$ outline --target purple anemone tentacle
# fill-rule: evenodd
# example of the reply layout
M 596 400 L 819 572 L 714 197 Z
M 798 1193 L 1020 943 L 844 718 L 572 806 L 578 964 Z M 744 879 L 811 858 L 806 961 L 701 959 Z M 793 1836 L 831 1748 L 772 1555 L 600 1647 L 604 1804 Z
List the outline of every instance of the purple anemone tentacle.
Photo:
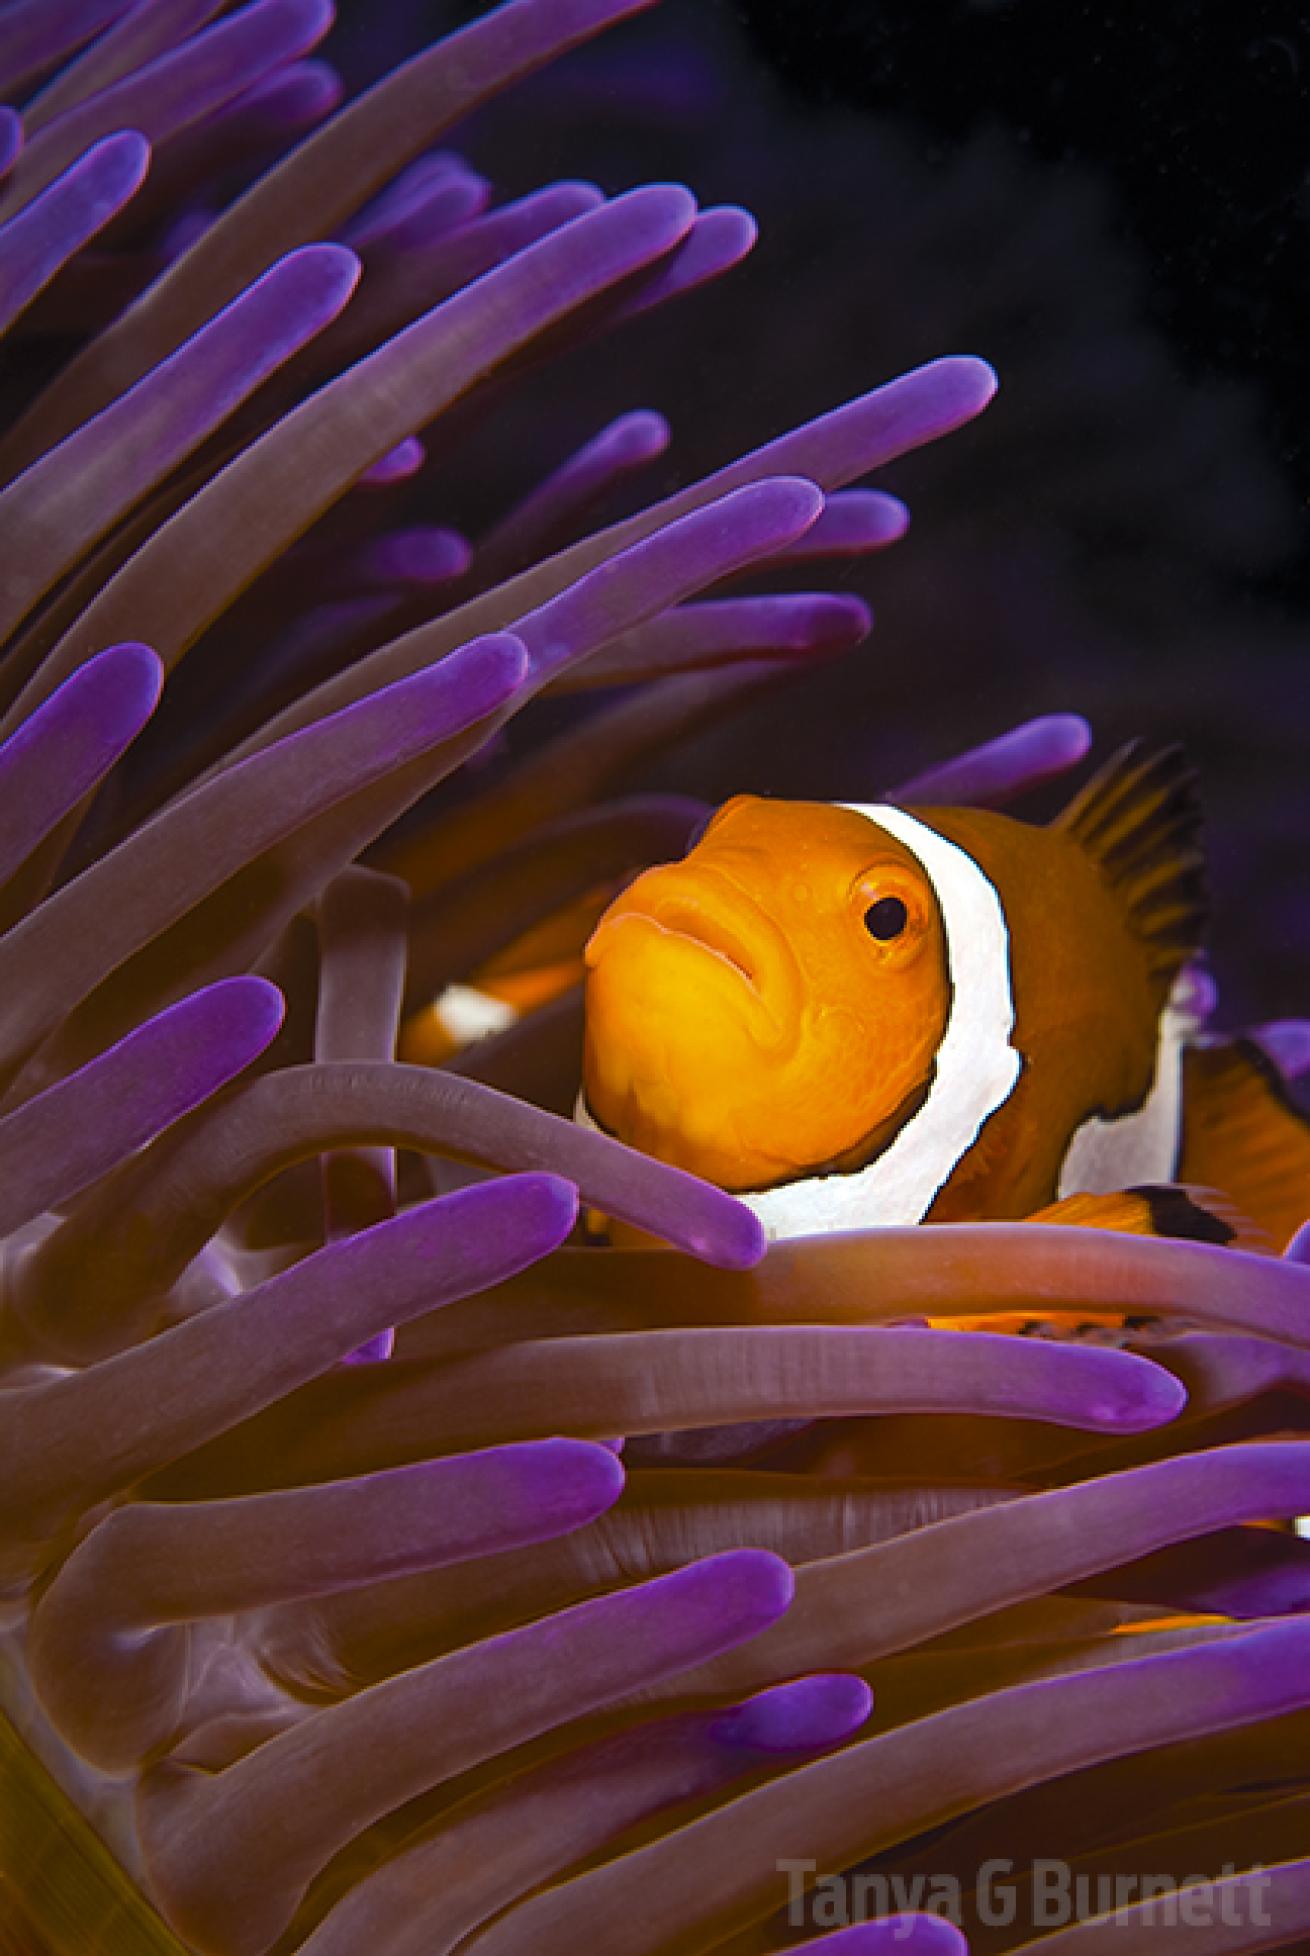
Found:
M 559 182 L 474 219 L 424 249 L 391 256 L 369 267 L 369 276 L 355 306 L 301 363 L 305 375 L 329 374 L 371 352 L 445 300 L 567 224 L 602 207 L 607 200 L 597 185 Z
M 615 633 L 621 629 L 617 605 L 610 620 L 605 621 L 612 587 L 625 594 L 631 585 L 648 587 L 652 598 L 642 609 L 647 617 L 656 615 L 683 594 L 702 587 L 710 578 L 771 557 L 811 527 L 823 510 L 822 491 L 804 478 L 779 477 L 745 487 L 633 544 L 543 606 L 520 617 L 515 630 L 528 649 L 535 679 L 544 683 L 579 658 L 575 645 L 582 631 L 606 644 L 603 625 L 610 621 Z
M 12 176 L 4 207 L 6 213 L 23 209 L 87 147 L 121 129 L 136 129 L 155 146 L 234 99 L 266 74 L 315 47 L 333 20 L 331 0 L 250 0 L 248 5 L 51 120 L 30 140 Z
M 360 97 L 245 193 L 123 318 L 94 341 L 69 367 L 2 447 L 6 466 L 20 466 L 92 415 L 170 352 L 280 255 L 335 228 L 408 162 L 487 98 L 617 21 L 646 9 L 654 0 L 513 0 L 486 18 L 434 45 Z
M 714 207 L 699 213 L 687 236 L 666 262 L 639 290 L 617 304 L 615 318 L 627 320 L 640 317 L 670 300 L 688 294 L 733 268 L 749 254 L 758 239 L 758 227 L 752 215 L 736 206 Z
M 161 663 L 147 646 L 127 644 L 112 647 L 88 661 L 0 746 L 0 791 L 4 804 L 4 825 L 0 832 L 0 884 L 13 877 L 40 844 L 107 774 L 152 715 L 159 700 L 163 679 Z
M 432 190 L 456 182 L 487 182 L 466 161 L 462 155 L 452 150 L 439 150 L 428 154 L 398 173 L 384 190 L 343 227 L 342 237 L 356 249 L 389 236 L 394 222 L 404 223 L 416 209 L 421 209 Z
M 24 133 L 24 121 L 15 109 L 0 106 L 0 179 L 8 174 L 21 151 Z
M 816 1649 L 826 1661 L 858 1668 L 947 1632 L 988 1612 L 1053 1591 L 1161 1548 L 1240 1522 L 1286 1519 L 1310 1510 L 1310 1462 L 1300 1444 L 1255 1443 L 1211 1450 L 961 1512 L 886 1542 L 807 1563 L 798 1576 L 796 1601 L 785 1623 L 719 1672 L 696 1681 L 701 1688 L 740 1691 L 814 1665 Z
M 468 570 L 472 557 L 471 545 L 457 532 L 445 526 L 419 525 L 382 534 L 366 543 L 353 563 L 343 567 L 343 581 L 367 589 L 401 587 L 432 589 L 459 579 Z
M 1089 750 L 1092 737 L 1088 723 L 1078 714 L 1058 714 L 1036 718 L 992 740 L 906 780 L 888 792 L 888 799 L 904 803 L 978 804 L 1000 807 L 1077 765 Z
M 936 1915 L 902 1913 L 840 1929 L 816 1939 L 792 1945 L 778 1956 L 843 1956 L 897 1956 L 897 1952 L 906 1951 L 912 1956 L 968 1956 L 969 1945 L 963 1933 L 948 1920 Z
M 623 1486 L 623 1469 L 609 1449 L 565 1439 L 418 1464 L 392 1473 L 243 1499 L 179 1505 L 138 1503 L 113 1513 L 82 1542 L 45 1595 L 32 1621 L 31 1671 L 46 1708 L 82 1755 L 110 1771 L 134 1768 L 175 1737 L 190 1684 L 187 1623 L 258 1609 L 510 1551 L 586 1524 L 613 1502 Z
M 0 216 L 0 332 L 4 331 L 88 241 L 127 205 L 143 181 L 150 161 L 150 145 L 144 136 L 125 129 L 94 144 L 15 216 Z
M 396 186 L 397 193 L 370 222 L 347 227 L 346 238 L 372 262 L 391 253 L 406 253 L 427 246 L 460 225 L 466 224 L 487 208 L 494 190 L 490 182 L 462 162 L 454 162 L 434 175 L 419 174 L 403 192 Z
M 523 681 L 525 655 L 519 641 L 502 635 L 476 642 L 443 663 L 278 746 L 183 799 L 57 892 L 0 942 L 0 987 L 15 986 L 7 995 L 11 1009 L 1 1043 L 10 1062 L 53 1029 L 60 1017 L 135 953 L 147 948 L 259 854 L 317 811 L 443 743 L 496 710 Z M 341 864 L 325 864 L 320 884 Z M 174 961 L 173 983 L 182 976 Z
M 149 8 L 132 7 L 76 59 L 61 68 L 25 107 L 24 120 L 29 129 L 38 130 L 82 101 L 121 80 L 204 27 L 225 9 L 224 0 L 155 0 Z
M 52 652 L 21 703 L 26 711 L 98 642 L 115 635 L 113 619 L 128 615 L 170 668 L 240 592 L 399 440 L 433 420 L 511 355 L 614 284 L 662 257 L 690 227 L 696 206 L 688 192 L 670 185 L 632 192 L 552 234 L 439 307 L 288 414 L 234 459 L 156 532 L 107 584 Z M 302 466 L 306 445 L 317 454 L 313 471 Z M 179 581 L 175 568 L 184 559 L 192 575 Z M 207 538 L 206 557 L 196 560 L 196 540 Z
M 747 660 L 832 656 L 861 643 L 872 627 L 872 612 L 860 598 L 826 593 L 788 593 L 765 597 L 711 600 L 675 608 L 648 624 L 610 640 L 601 651 L 566 673 L 556 690 L 629 684 L 682 671 Z
M 1170 1890 L 1167 1906 L 1162 1898 L 1128 1903 L 1112 1912 L 1081 1919 L 1023 1945 L 1034 1956 L 1185 1956 L 1254 1956 L 1257 1951 L 1290 1947 L 1310 1933 L 1310 1857 L 1267 1864 L 1213 1878 L 1196 1877 Z
M 9 1231 L 78 1193 L 239 1074 L 269 1045 L 281 1025 L 285 1001 L 276 987 L 257 977 L 228 979 L 195 994 L 144 1023 L 98 1059 L 0 1120 L 0 1228 Z
M 384 488 L 410 479 L 422 469 L 427 458 L 424 444 L 412 435 L 402 440 L 359 478 L 356 488 Z
M 815 1867 L 842 1868 L 1006 1794 L 1092 1765 L 1302 1709 L 1310 1699 L 1310 1626 L 1297 1623 L 984 1694 L 798 1769 L 509 1911 L 467 1945 L 478 1956 L 501 1956 L 530 1947 L 534 1956 L 569 1956 L 580 1934 L 602 1938 L 609 1956 L 655 1956 L 676 1935 L 727 1935 L 768 1918 L 787 1896 L 778 1863 L 790 1859 L 812 1860 Z
M 14 550 L 0 605 L 0 632 L 11 633 L 37 599 L 139 501 L 214 432 L 273 373 L 345 307 L 360 277 L 358 259 L 338 246 L 313 246 L 282 260 L 163 364 L 0 493 L 0 519 Z
M 342 78 L 328 62 L 310 57 L 277 68 L 237 95 L 221 109 L 174 135 L 158 150 L 152 174 L 121 229 L 131 236 L 142 226 L 161 226 L 162 264 L 150 267 L 132 294 L 135 299 L 164 266 L 182 256 L 216 221 L 212 201 L 228 183 L 251 180 L 338 108 L 346 89 Z
M 798 1679 L 723 1710 L 685 1714 L 602 1739 L 563 1764 L 545 1763 L 455 1807 L 441 1833 L 402 1852 L 337 1905 L 304 1945 L 303 1956 L 349 1956 L 362 1946 L 385 1947 L 389 1956 L 447 1956 L 467 1933 L 504 1907 L 510 1895 L 525 1892 L 603 1847 L 614 1835 L 690 1799 L 714 1796 L 739 1779 L 843 1742 L 867 1719 L 872 1694 L 862 1680 L 837 1674 Z
M 942 1325 L 997 1313 L 1043 1318 L 1054 1312 L 1158 1317 L 1183 1329 L 1237 1330 L 1250 1338 L 1280 1341 L 1299 1351 L 1310 1349 L 1310 1274 L 1285 1258 L 1189 1241 L 1034 1223 L 952 1223 L 836 1233 L 775 1244 L 749 1281 L 695 1267 L 679 1271 L 677 1297 L 671 1297 L 659 1257 L 643 1251 L 618 1252 L 612 1275 L 590 1279 L 586 1259 L 566 1260 L 559 1276 L 577 1299 L 591 1299 L 595 1329 L 637 1328 L 634 1313 L 650 1328 L 665 1324 L 766 1323 L 868 1324 L 927 1317 Z M 1168 1364 L 1170 1343 L 1155 1345 L 1153 1355 Z M 1239 1349 L 1233 1361 L 1241 1369 L 1252 1361 Z
M 822 516 L 811 531 L 781 555 L 787 564 L 822 560 L 858 558 L 901 540 L 910 526 L 910 511 L 899 498 L 879 490 L 839 490 L 829 496 Z
M 1247 1030 L 1245 1036 L 1253 1040 L 1273 1063 L 1286 1080 L 1299 1081 L 1310 1072 L 1310 1019 L 1288 1018 L 1264 1023 Z
M 747 1548 L 703 1562 L 388 1679 L 280 1734 L 218 1774 L 181 1776 L 165 1765 L 155 1788 L 148 1779 L 141 1795 L 145 1855 L 171 1921 L 205 1948 L 247 1952 L 265 1948 L 287 1925 L 314 1875 L 359 1831 L 410 1799 L 559 1724 L 605 1706 L 756 1634 L 787 1609 L 792 1574 L 777 1558 Z M 313 1800 L 291 1795 L 312 1784 Z
M 0 1508 L 29 1531 L 130 1485 L 338 1364 L 351 1350 L 395 1325 L 496 1283 L 556 1249 L 574 1225 L 578 1203 L 573 1187 L 550 1175 L 522 1175 L 462 1191 L 412 1208 L 373 1229 L 328 1246 L 282 1273 L 91 1368 L 47 1379 L 9 1393 L 0 1438 Z
M 1067 1347 L 996 1337 L 881 1328 L 860 1332 L 773 1326 L 760 1333 L 676 1330 L 616 1337 L 556 1336 L 440 1363 L 370 1368 L 269 1419 L 261 1443 L 276 1446 L 287 1471 L 308 1478 L 368 1471 L 424 1456 L 437 1429 L 456 1447 L 486 1444 L 492 1438 L 537 1438 L 556 1431 L 593 1439 L 763 1418 L 802 1419 L 865 1415 L 930 1414 L 1032 1421 L 1120 1438 L 1156 1430 L 1177 1416 L 1183 1397 L 1170 1373 L 1125 1353 Z M 206 1473 L 231 1466 L 218 1455 L 202 1464 Z
M 621 789 L 663 749 L 674 748 L 702 725 L 777 683 L 799 663 L 776 658 L 768 661 L 739 661 L 725 667 L 672 676 L 633 690 L 527 755 L 486 790 L 433 821 L 415 837 L 405 836 L 381 848 L 388 869 L 403 875 L 420 896 L 442 889 L 488 864 L 500 852 L 605 793 Z
M 1310 1218 L 1296 1232 L 1289 1242 L 1284 1253 L 1285 1258 L 1302 1265 L 1310 1264 Z
M 764 480 L 678 520 L 597 563 L 540 606 L 518 615 L 512 631 L 529 648 L 534 686 L 544 686 L 624 632 L 637 627 L 727 575 L 771 557 L 815 523 L 824 505 L 821 491 L 801 478 Z M 265 744 L 271 727 L 290 732 L 398 674 L 424 668 L 448 651 L 449 620 L 471 615 L 481 607 L 476 600 L 386 646 L 279 715 L 224 762 L 225 767 Z M 559 769 L 547 765 L 567 806 L 578 792 L 578 776 L 569 768 Z M 450 855 L 447 836 L 435 851 L 431 834 L 419 846 L 459 868 L 465 867 L 458 844 Z M 464 815 L 461 810 L 451 825 L 458 830 Z
M 1020 1488 L 993 1484 L 915 1483 L 815 1476 L 754 1468 L 630 1469 L 622 1501 L 596 1522 L 508 1565 L 465 1571 L 457 1593 L 449 1583 L 416 1578 L 397 1595 L 355 1594 L 333 1597 L 315 1611 L 308 1643 L 309 1654 L 326 1635 L 346 1675 L 356 1679 L 386 1674 L 413 1651 L 435 1654 L 606 1591 L 618 1567 L 631 1579 L 669 1572 L 690 1558 L 714 1554 L 745 1539 L 784 1557 L 806 1578 L 802 1565 L 900 1536 L 951 1515 L 1014 1497 Z M 190 1496 L 204 1482 L 204 1462 L 193 1459 L 171 1477 L 170 1492 Z M 409 1328 L 429 1336 L 447 1315 L 456 1344 L 468 1310 L 458 1307 Z M 330 1419 L 343 1401 L 337 1394 L 319 1410 Z M 287 1644 L 296 1648 L 303 1626 L 288 1625 Z
M 354 866 L 331 882 L 318 904 L 319 982 L 315 1031 L 316 1060 L 392 1060 L 395 1054 L 408 962 L 408 891 L 398 880 Z M 322 1162 L 325 1227 L 329 1240 L 386 1219 L 395 1212 L 396 1160 L 394 1149 L 361 1149 L 325 1155 Z M 386 1359 L 392 1350 L 393 1334 L 390 1330 L 352 1356 L 358 1360 Z
M 134 1299 L 175 1281 L 233 1210 L 281 1168 L 348 1142 L 457 1153 L 486 1167 L 540 1168 L 547 1162 L 576 1182 L 590 1203 L 727 1270 L 747 1270 L 763 1255 L 763 1235 L 753 1213 L 728 1194 L 590 1130 L 447 1072 L 378 1062 L 337 1062 L 284 1069 L 227 1098 L 210 1121 L 194 1122 L 169 1148 L 147 1151 L 117 1183 L 68 1218 L 29 1256 L 23 1276 L 30 1315 L 40 1315 L 57 1339 L 122 1341 L 115 1313 L 130 1311 Z M 1040 1353 L 1030 1346 L 1024 1365 L 1029 1378 L 1053 1377 L 1066 1357 L 1073 1375 L 1105 1379 L 1108 1397 L 1089 1411 L 1091 1425 L 1151 1424 L 1176 1412 L 1182 1393 L 1170 1374 L 1146 1361 L 1115 1353 Z M 87 1240 L 114 1241 L 116 1253 L 85 1262 Z
M 477 544 L 475 569 L 478 586 L 487 587 L 499 583 L 539 557 L 573 540 L 579 526 L 594 507 L 632 474 L 644 469 L 667 451 L 672 433 L 664 416 L 645 409 L 621 415 L 582 446 L 503 517 Z
M 7 10 L 0 71 L 0 89 L 7 95 L 20 89 L 24 83 L 73 53 L 129 8 L 130 0 L 19 0 Z
M 266 739 L 322 713 L 384 680 L 417 656 L 429 659 L 458 644 L 469 629 L 486 629 L 480 620 L 523 620 L 545 614 L 566 589 L 664 534 L 668 542 L 697 532 L 678 527 L 749 488 L 763 489 L 780 480 L 805 480 L 828 492 L 960 427 L 985 409 L 995 390 L 995 376 L 985 362 L 964 356 L 935 361 L 782 437 L 636 516 L 587 538 L 448 614 L 440 623 L 385 648 L 340 679 L 323 686 L 274 719 L 260 738 Z M 774 548 L 780 550 L 792 539 L 779 539 Z

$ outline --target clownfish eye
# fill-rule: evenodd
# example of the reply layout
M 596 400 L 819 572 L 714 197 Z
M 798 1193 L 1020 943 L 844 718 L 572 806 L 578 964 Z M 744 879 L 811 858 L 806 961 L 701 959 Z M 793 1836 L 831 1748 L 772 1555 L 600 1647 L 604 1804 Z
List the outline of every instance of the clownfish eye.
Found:
M 887 896 L 872 904 L 864 913 L 864 925 L 871 937 L 882 942 L 890 941 L 901 935 L 908 923 L 909 913 L 906 903 L 899 897 Z

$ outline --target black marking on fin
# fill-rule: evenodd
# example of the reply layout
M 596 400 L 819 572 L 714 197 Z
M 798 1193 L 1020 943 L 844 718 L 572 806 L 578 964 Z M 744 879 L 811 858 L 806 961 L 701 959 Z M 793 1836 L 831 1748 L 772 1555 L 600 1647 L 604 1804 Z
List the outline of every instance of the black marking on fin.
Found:
M 1125 1192 L 1141 1198 L 1149 1209 L 1153 1230 L 1157 1235 L 1225 1245 L 1232 1243 L 1238 1232 L 1227 1220 L 1198 1203 L 1184 1186 L 1164 1184 L 1135 1187 Z

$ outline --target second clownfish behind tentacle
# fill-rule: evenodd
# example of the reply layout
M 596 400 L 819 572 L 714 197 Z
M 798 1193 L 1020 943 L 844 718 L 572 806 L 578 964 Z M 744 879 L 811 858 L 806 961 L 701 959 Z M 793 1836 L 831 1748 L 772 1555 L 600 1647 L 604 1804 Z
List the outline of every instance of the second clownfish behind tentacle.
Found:
M 775 1238 L 907 1222 L 1029 1217 L 1067 1199 L 1194 1180 L 1217 1185 L 1282 1240 L 1310 1209 L 1310 1134 L 1248 1052 L 1197 1047 L 1186 964 L 1198 951 L 1205 920 L 1195 781 L 1180 752 L 1132 746 L 1116 756 L 1053 823 L 1041 828 L 990 811 L 792 803 L 739 796 L 718 812 L 684 861 L 647 871 L 607 911 L 588 945 L 583 1115 L 633 1146 L 740 1193 Z M 1178 1232 L 1180 1211 L 1167 1222 L 1140 1195 L 1138 1216 L 1105 1210 L 1117 1226 Z M 1221 1205 L 1197 1210 L 1195 1234 L 1228 1232 Z M 1245 1112 L 1234 1128 L 1222 1116 L 1241 1102 Z M 1097 1220 L 1084 1201 L 1068 1220 Z

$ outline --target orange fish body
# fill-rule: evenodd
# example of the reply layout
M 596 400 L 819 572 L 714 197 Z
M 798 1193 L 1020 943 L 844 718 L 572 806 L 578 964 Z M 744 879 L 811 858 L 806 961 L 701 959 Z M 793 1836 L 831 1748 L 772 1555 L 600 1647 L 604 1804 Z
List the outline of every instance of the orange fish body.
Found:
M 647 871 L 609 908 L 588 944 L 583 1114 L 634 1146 L 740 1193 L 776 1237 L 907 1222 L 1026 1217 L 1068 1197 L 1174 1182 L 1187 1164 L 1186 1095 L 1195 1089 L 1207 1167 L 1224 1166 L 1211 1077 L 1189 1078 L 1189 1046 L 1198 1031 L 1186 965 L 1198 948 L 1205 917 L 1193 777 L 1176 750 L 1149 754 L 1134 746 L 1116 758 L 1049 827 L 979 810 L 840 806 L 739 797 L 719 811 L 684 861 Z M 1268 1104 L 1247 1141 L 1269 1151 L 1271 1122 L 1283 1121 L 1274 1149 L 1291 1177 L 1266 1225 L 1284 1238 L 1310 1208 L 1310 1147 L 1304 1122 L 1263 1082 Z

